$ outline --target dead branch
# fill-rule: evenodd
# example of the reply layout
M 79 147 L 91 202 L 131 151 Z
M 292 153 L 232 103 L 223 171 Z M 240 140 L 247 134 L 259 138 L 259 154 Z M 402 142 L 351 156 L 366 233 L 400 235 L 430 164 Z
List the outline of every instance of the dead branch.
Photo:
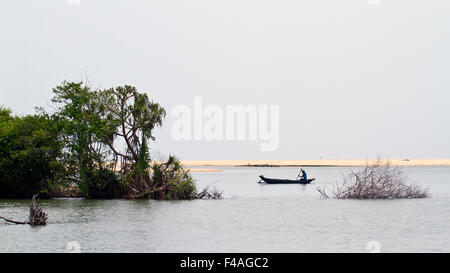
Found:
M 223 192 L 215 188 L 211 189 L 208 187 L 206 187 L 196 195 L 196 199 L 223 199 Z
M 30 214 L 28 218 L 28 221 L 21 221 L 11 220 L 4 217 L 0 216 L 0 219 L 2 219 L 10 223 L 17 224 L 21 224 L 23 225 L 28 224 L 34 226 L 42 225 L 46 225 L 47 218 L 47 214 L 44 212 L 42 210 L 39 206 L 36 200 L 37 196 L 38 195 L 33 195 L 30 206 Z
M 29 224 L 33 226 L 44 225 L 46 225 L 47 218 L 47 214 L 40 208 L 36 200 L 37 195 L 33 195 L 30 207 Z
M 348 176 L 344 177 L 342 185 L 336 185 L 336 189 L 332 193 L 333 197 L 339 199 L 388 199 L 411 198 L 424 198 L 428 197 L 428 189 L 423 189 L 417 185 L 407 183 L 407 176 L 404 175 L 401 168 L 392 166 L 389 162 L 384 163 L 379 159 L 372 164 L 366 163 L 366 166 L 361 169 L 352 171 Z M 321 188 L 317 188 L 322 197 L 329 198 L 326 187 Z
M 321 188 L 319 187 L 317 187 L 317 191 L 320 193 L 323 198 L 328 199 L 329 197 L 327 193 L 326 192 L 326 188 L 325 186 Z
M 21 224 L 26 225 L 24 224 L 29 224 L 29 222 L 27 221 L 17 221 L 8 219 L 4 217 L 0 216 L 0 219 L 2 219 L 6 221 L 7 222 L 15 224 Z

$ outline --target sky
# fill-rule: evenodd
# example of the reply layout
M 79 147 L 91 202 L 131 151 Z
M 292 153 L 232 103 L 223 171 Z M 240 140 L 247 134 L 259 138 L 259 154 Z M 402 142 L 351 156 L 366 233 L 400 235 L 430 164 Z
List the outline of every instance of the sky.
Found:
M 193 0 L 125 1 L 103 0 L 42 0 L 34 1 L 0 0 L 0 105 L 12 108 L 18 115 L 34 113 L 34 106 L 49 106 L 53 87 L 65 80 L 78 81 L 87 77 L 95 88 L 106 88 L 126 84 L 133 85 L 164 106 L 168 114 L 162 128 L 158 129 L 156 142 L 151 144 L 153 156 L 158 157 L 174 154 L 185 160 L 210 159 L 342 159 L 384 157 L 391 158 L 450 158 L 450 0 L 303 0 Z M 202 99 L 203 105 L 214 105 L 225 110 L 227 105 L 278 105 L 278 132 L 279 144 L 275 150 L 261 151 L 261 140 L 176 140 L 171 130 L 177 119 L 171 113 L 176 106 L 184 105 L 193 109 L 196 96 Z

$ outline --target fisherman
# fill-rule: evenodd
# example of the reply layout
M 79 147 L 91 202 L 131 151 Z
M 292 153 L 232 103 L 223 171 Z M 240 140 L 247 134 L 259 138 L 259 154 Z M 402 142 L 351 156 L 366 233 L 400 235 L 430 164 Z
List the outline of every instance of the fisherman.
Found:
M 301 169 L 299 175 L 298 173 L 297 179 L 307 179 L 307 175 L 305 171 L 306 170 Z
M 302 172 L 301 179 L 307 180 L 307 175 L 305 171 L 306 170 L 301 169 L 301 174 Z

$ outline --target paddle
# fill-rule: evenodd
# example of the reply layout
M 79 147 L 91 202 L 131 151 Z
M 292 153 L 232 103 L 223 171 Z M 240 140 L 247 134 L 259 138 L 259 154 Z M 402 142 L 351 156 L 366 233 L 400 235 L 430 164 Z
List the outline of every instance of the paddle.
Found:
M 301 169 L 296 179 L 296 180 L 300 180 L 298 179 L 301 178 L 302 169 Z

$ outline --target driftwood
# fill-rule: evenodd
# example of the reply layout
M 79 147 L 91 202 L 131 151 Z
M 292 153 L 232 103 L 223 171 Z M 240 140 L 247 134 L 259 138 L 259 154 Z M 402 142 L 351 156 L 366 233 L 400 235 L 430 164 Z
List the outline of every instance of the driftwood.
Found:
M 33 195 L 33 197 L 30 206 L 29 224 L 33 226 L 44 225 L 46 225 L 47 218 L 47 214 L 40 208 L 36 200 L 37 195 Z
M 47 214 L 40 208 L 36 200 L 37 196 L 38 195 L 33 195 L 30 206 L 30 214 L 28 218 L 28 221 L 19 221 L 8 219 L 4 217 L 0 216 L 0 219 L 2 219 L 10 223 L 16 224 L 20 224 L 24 225 L 28 224 L 32 226 L 45 225 L 46 225 L 47 218 Z
M 197 194 L 195 198 L 198 199 L 222 199 L 223 197 L 223 192 L 218 190 L 215 188 L 214 187 L 211 191 L 209 188 L 210 187 L 205 187 L 204 189 Z
M 27 221 L 17 221 L 8 219 L 1 216 L 0 215 L 0 219 L 2 219 L 6 221 L 7 222 L 17 224 L 25 224 L 23 225 L 28 224 L 30 223 Z
M 332 197 L 339 199 L 389 199 L 412 198 L 425 198 L 429 196 L 428 189 L 423 189 L 417 185 L 407 183 L 407 176 L 403 175 L 401 168 L 392 166 L 389 162 L 384 163 L 379 159 L 372 164 L 366 163 L 365 167 L 361 169 L 352 171 L 348 176 L 344 178 L 342 185 L 337 185 L 335 190 L 331 193 Z M 318 188 L 317 189 L 323 198 L 329 198 L 326 187 Z

